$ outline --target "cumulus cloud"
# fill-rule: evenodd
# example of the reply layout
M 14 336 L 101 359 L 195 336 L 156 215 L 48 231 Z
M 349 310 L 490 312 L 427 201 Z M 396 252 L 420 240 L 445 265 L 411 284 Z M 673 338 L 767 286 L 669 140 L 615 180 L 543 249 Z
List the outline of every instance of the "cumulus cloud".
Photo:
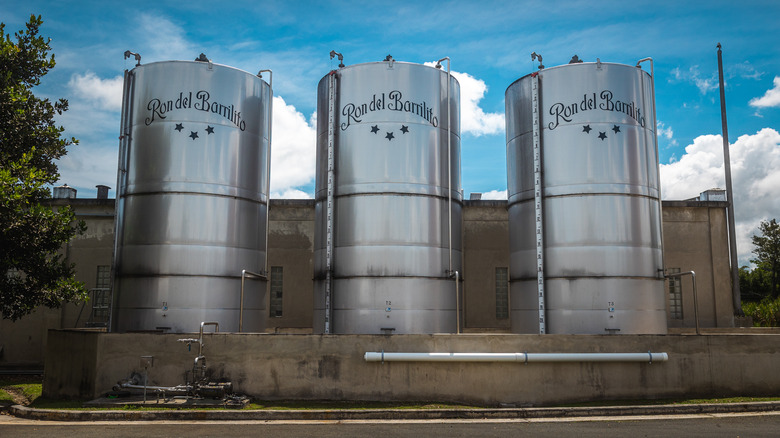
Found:
M 145 51 L 142 54 L 144 63 L 155 61 L 174 59 L 182 59 L 183 54 L 190 53 L 193 60 L 198 54 L 192 45 L 186 38 L 186 34 L 183 28 L 166 18 L 147 13 L 143 13 L 138 16 L 138 31 L 134 33 L 137 36 L 142 36 L 143 40 L 139 41 L 141 47 Z
M 452 75 L 457 79 L 460 85 L 461 129 L 461 133 L 468 133 L 476 136 L 487 135 L 502 133 L 505 128 L 504 113 L 485 113 L 479 104 L 487 91 L 487 86 L 484 81 L 476 78 L 467 73 L 463 73 L 452 71 Z M 434 66 L 435 62 L 426 62 L 425 65 Z
M 460 84 L 461 104 L 461 132 L 472 134 L 476 136 L 501 133 L 505 128 L 504 113 L 485 113 L 479 104 L 487 91 L 487 87 L 484 81 L 477 79 L 466 73 L 452 72 L 452 75 L 457 79 Z
M 780 107 L 780 77 L 775 76 L 773 82 L 773 88 L 769 90 L 761 97 L 751 99 L 749 102 L 750 105 L 757 108 L 776 107 Z
M 108 79 L 103 79 L 99 77 L 94 73 L 89 71 L 81 75 L 77 74 L 73 75 L 67 85 L 77 97 L 83 99 L 92 103 L 102 110 L 117 111 L 121 110 L 122 97 L 123 77 L 119 76 Z
M 287 189 L 282 192 L 271 192 L 270 197 L 273 199 L 312 199 L 311 195 L 303 191 L 296 189 Z
M 503 191 L 495 190 L 491 190 L 491 191 L 483 193 L 481 199 L 486 200 L 508 200 L 507 190 L 501 190 Z
M 760 221 L 777 217 L 780 213 L 780 155 L 780 133 L 773 128 L 765 128 L 755 134 L 741 136 L 729 148 L 730 153 L 738 247 L 740 264 L 746 264 L 751 257 L 752 246 L 751 236 L 757 233 Z M 685 150 L 685 154 L 675 163 L 660 165 L 662 193 L 663 198 L 676 200 L 697 197 L 700 192 L 716 187 L 725 188 L 725 175 L 723 160 L 722 137 L 718 135 L 704 135 L 696 138 Z
M 694 84 L 702 94 L 706 94 L 708 91 L 716 89 L 719 87 L 717 73 L 717 71 L 708 77 L 703 77 L 700 71 L 698 64 L 690 67 L 687 71 L 681 70 L 678 66 L 671 71 L 672 77 L 669 82 L 689 82 Z
M 679 143 L 673 138 L 674 134 L 671 126 L 666 126 L 660 119 L 657 123 L 657 131 L 659 136 L 668 140 L 668 147 L 672 147 L 677 145 Z
M 310 122 L 293 106 L 287 104 L 281 96 L 274 96 L 273 101 L 272 154 L 271 165 L 271 192 L 275 195 L 286 197 L 300 197 L 299 191 L 290 191 L 292 189 L 309 184 L 313 181 L 315 175 L 316 143 L 316 132 L 314 116 Z

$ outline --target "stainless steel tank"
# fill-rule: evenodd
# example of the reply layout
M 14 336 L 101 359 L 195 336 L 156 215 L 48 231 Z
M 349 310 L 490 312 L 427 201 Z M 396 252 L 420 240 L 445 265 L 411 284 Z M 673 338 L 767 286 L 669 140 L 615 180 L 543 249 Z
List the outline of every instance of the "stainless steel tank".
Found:
M 264 269 L 266 261 L 266 215 L 268 204 L 268 160 L 270 148 L 271 88 L 265 81 L 247 72 L 209 62 L 170 61 L 140 65 L 126 73 L 119 164 L 113 306 L 111 327 L 113 331 L 152 330 L 187 332 L 199 331 L 201 321 L 217 321 L 223 331 L 238 331 L 242 269 L 258 272 Z M 247 280 L 243 308 L 243 331 L 262 331 L 265 326 L 265 282 Z
M 663 272 L 660 197 L 652 76 L 634 66 L 598 62 L 572 64 L 544 69 L 538 72 L 539 131 L 541 159 L 541 217 L 535 202 L 533 75 L 524 76 L 509 86 L 505 94 L 508 173 L 508 200 L 510 240 L 510 295 L 512 332 L 537 334 L 543 317 L 547 333 L 596 334 L 620 333 L 667 333 Z M 539 304 L 536 227 L 537 217 L 543 231 L 542 260 L 544 300 Z
M 422 333 L 453 332 L 457 330 L 455 271 L 461 271 L 461 217 L 459 111 L 459 84 L 445 69 L 391 61 L 346 66 L 325 76 L 318 86 L 318 131 L 317 149 L 314 331 L 324 333 L 327 318 L 330 333 Z M 333 150 L 332 211 L 332 294 L 328 303 L 328 168 L 329 125 Z

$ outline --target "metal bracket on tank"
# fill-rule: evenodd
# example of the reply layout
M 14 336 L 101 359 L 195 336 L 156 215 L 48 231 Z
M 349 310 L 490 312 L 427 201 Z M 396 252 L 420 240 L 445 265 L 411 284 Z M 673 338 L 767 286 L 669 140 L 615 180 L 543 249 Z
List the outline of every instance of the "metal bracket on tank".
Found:
M 538 69 L 541 70 L 545 68 L 543 64 L 542 63 L 542 55 L 538 54 L 535 52 L 534 51 L 531 55 L 531 57 L 532 61 L 536 60 L 538 57 L 539 63 Z
M 341 53 L 334 51 L 336 50 L 331 50 L 330 55 L 330 59 L 332 59 L 335 57 L 337 57 L 340 63 L 339 63 L 338 67 L 341 68 L 345 67 L 345 65 L 343 63 L 343 56 Z
M 394 60 L 392 56 L 393 55 L 388 54 L 384 60 L 385 62 L 389 62 L 389 66 L 388 68 L 392 69 L 394 64 Z
M 126 50 L 124 53 L 124 59 L 128 59 L 130 56 L 134 56 L 135 60 L 137 61 L 136 66 L 136 67 L 141 65 L 141 55 L 137 53 L 131 52 L 130 50 Z

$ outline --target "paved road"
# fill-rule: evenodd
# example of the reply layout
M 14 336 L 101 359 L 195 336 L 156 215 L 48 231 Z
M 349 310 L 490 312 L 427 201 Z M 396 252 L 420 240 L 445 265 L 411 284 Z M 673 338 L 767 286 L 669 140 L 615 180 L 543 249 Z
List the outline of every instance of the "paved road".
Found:
M 595 417 L 576 419 L 493 420 L 451 420 L 445 421 L 427 420 L 391 421 L 298 421 L 276 422 L 253 421 L 235 422 L 104 422 L 70 423 L 25 420 L 0 414 L 0 437 L 38 437 L 77 436 L 81 438 L 136 437 L 162 436 L 169 437 L 223 437 L 227 436 L 286 437 L 310 436 L 315 437 L 439 437 L 455 438 L 466 437 L 549 436 L 575 436 L 579 438 L 612 436 L 645 437 L 776 437 L 780 435 L 780 412 L 755 414 L 727 414 L 637 417 Z

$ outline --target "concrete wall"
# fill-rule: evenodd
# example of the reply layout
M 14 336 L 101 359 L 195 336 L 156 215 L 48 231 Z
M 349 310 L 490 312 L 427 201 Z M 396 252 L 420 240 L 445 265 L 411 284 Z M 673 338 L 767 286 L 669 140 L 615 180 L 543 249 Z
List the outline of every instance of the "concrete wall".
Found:
M 728 250 L 724 202 L 665 201 L 663 205 L 664 253 L 666 266 L 696 271 L 699 295 L 700 325 L 704 327 L 734 327 L 728 271 Z M 465 201 L 463 213 L 464 270 L 463 275 L 462 324 L 466 332 L 508 332 L 510 320 L 496 318 L 495 268 L 509 266 L 508 218 L 505 201 Z M 268 317 L 267 331 L 282 333 L 311 333 L 313 298 L 312 266 L 314 231 L 314 200 L 272 200 L 270 210 L 269 265 L 283 267 L 283 313 L 281 317 Z M 0 319 L 0 367 L 41 367 L 43 360 L 47 329 L 84 327 L 90 318 L 91 303 L 64 305 L 60 310 L 39 309 L 33 314 L 15 323 Z M 64 247 L 63 252 L 77 267 L 77 278 L 91 288 L 95 286 L 98 265 L 112 265 L 114 199 L 59 199 L 50 201 L 53 206 L 72 205 L 80 219 L 87 223 L 87 232 Z M 683 320 L 669 320 L 670 327 L 694 327 L 693 296 L 689 278 L 683 278 Z M 270 310 L 269 294 L 266 290 L 266 308 Z
M 237 391 L 262 399 L 288 399 L 450 401 L 491 405 L 506 403 L 537 405 L 582 401 L 643 398 L 751 396 L 775 396 L 780 390 L 780 373 L 775 372 L 780 359 L 780 335 L 715 335 L 699 336 L 677 335 L 492 335 L 478 334 L 452 335 L 325 335 L 221 334 L 204 335 L 207 364 L 214 378 L 226 378 L 232 381 Z M 167 386 L 183 383 L 185 370 L 191 369 L 196 353 L 175 340 L 192 335 L 154 334 L 118 334 L 51 331 L 47 356 L 43 394 L 48 397 L 93 398 L 110 389 L 119 380 L 135 372 L 141 374 L 140 356 L 154 355 L 154 366 L 149 371 L 150 383 Z M 366 363 L 362 356 L 368 351 L 403 352 L 667 352 L 669 362 L 642 363 Z
M 510 318 L 497 319 L 496 314 L 496 285 L 495 270 L 500 267 L 509 268 L 508 214 L 505 201 L 464 201 L 463 218 L 463 244 L 465 249 L 463 262 L 464 294 L 463 300 L 465 328 L 475 330 L 493 329 L 510 331 Z
M 699 324 L 703 327 L 734 327 L 734 322 L 728 249 L 728 239 L 725 202 L 675 201 L 668 201 L 663 204 L 664 259 L 665 268 L 679 268 L 681 272 L 695 271 L 698 293 L 698 304 Z M 669 327 L 695 327 L 693 287 L 690 277 L 682 277 L 683 320 L 668 318 Z M 669 286 L 667 281 L 667 294 Z
M 84 327 L 89 320 L 92 308 L 89 302 L 65 304 L 60 309 L 39 308 L 29 315 L 16 322 L 0 318 L 0 368 L 41 368 L 47 341 L 46 333 L 48 329 Z M 113 255 L 114 233 L 114 199 L 54 199 L 47 202 L 55 208 L 70 204 L 76 213 L 77 219 L 84 221 L 87 227 L 85 234 L 77 236 L 62 248 L 61 252 L 66 258 L 68 262 L 76 264 L 76 280 L 83 282 L 88 290 L 96 287 L 97 265 L 111 265 Z
M 278 332 L 303 331 L 311 332 L 313 313 L 313 282 L 314 204 L 313 200 L 272 200 L 269 212 L 269 266 L 279 266 L 283 268 L 283 311 L 281 317 L 269 316 L 267 324 L 267 331 Z M 270 308 L 268 292 L 266 298 L 266 310 Z

